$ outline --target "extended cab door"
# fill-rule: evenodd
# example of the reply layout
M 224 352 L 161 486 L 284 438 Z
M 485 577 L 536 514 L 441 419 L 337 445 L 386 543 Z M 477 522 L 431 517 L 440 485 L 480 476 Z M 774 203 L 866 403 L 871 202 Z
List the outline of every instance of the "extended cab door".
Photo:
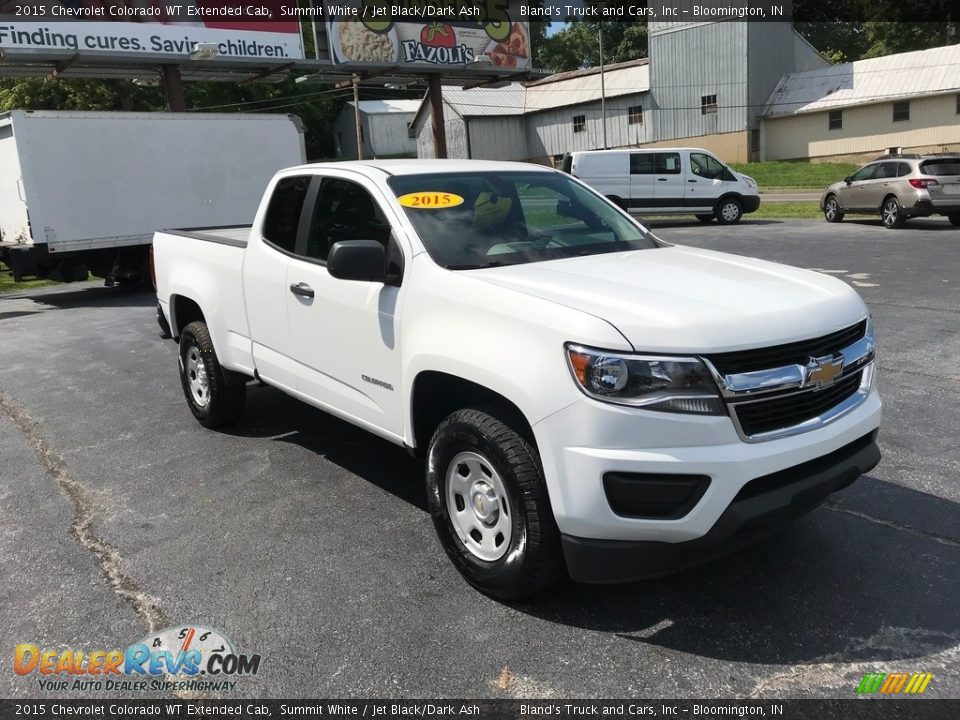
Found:
M 289 293 L 286 281 L 289 266 L 299 237 L 306 229 L 304 209 L 310 194 L 315 192 L 313 175 L 293 175 L 280 178 L 274 187 L 261 224 L 252 229 L 250 241 L 245 251 L 243 271 L 244 295 L 255 366 L 264 379 L 286 388 L 295 389 L 297 380 L 296 366 L 292 359 L 293 347 L 287 319 L 287 308 Z
M 312 401 L 384 435 L 402 438 L 403 431 L 398 336 L 398 314 L 402 291 L 399 285 L 404 258 L 392 231 L 391 210 L 377 187 L 365 179 L 325 174 L 317 178 L 320 184 L 309 214 L 307 228 L 288 267 L 286 305 L 292 341 L 292 355 L 298 365 L 298 392 Z M 348 240 L 375 240 L 384 244 L 392 268 L 393 284 L 344 280 L 330 277 L 325 263 L 332 244 Z

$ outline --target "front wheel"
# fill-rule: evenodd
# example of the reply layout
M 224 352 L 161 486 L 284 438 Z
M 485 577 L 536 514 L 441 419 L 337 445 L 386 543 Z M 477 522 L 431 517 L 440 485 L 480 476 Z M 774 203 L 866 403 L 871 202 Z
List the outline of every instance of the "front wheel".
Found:
M 895 196 L 890 196 L 885 199 L 881 209 L 881 219 L 884 226 L 888 229 L 895 229 L 903 227 L 906 220 L 901 205 Z
M 839 204 L 835 196 L 831 195 L 825 199 L 823 210 L 826 221 L 832 223 L 838 223 L 842 221 L 844 217 L 844 213 Z
M 179 366 L 182 388 L 192 414 L 204 427 L 213 428 L 228 424 L 236 420 L 242 411 L 245 400 L 245 385 L 241 383 L 229 384 L 218 360 L 205 323 L 199 321 L 188 324 L 181 333 L 179 348 L 180 361 Z
M 952 214 L 947 216 L 950 223 L 954 226 L 960 226 L 960 214 Z
M 730 225 L 738 223 L 742 217 L 743 211 L 742 203 L 735 198 L 728 198 L 721 201 L 716 208 L 715 215 L 718 222 L 724 225 Z
M 455 411 L 439 425 L 429 445 L 426 481 L 428 501 L 437 534 L 447 555 L 467 581 L 484 593 L 502 599 L 515 599 L 535 594 L 561 579 L 565 574 L 559 533 L 550 505 L 538 451 L 511 423 L 500 418 L 494 408 L 471 408 Z

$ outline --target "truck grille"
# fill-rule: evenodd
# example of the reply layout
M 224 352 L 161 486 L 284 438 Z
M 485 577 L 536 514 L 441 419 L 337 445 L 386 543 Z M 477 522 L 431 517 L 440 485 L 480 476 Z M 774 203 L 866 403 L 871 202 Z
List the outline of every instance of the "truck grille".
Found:
M 733 411 L 744 434 L 748 436 L 755 436 L 765 433 L 792 427 L 817 417 L 836 406 L 856 393 L 860 385 L 863 369 L 842 378 L 829 387 L 821 390 L 812 389 L 772 398 L 732 404 Z
M 866 320 L 857 324 L 818 338 L 764 348 L 707 355 L 708 359 L 721 375 L 735 374 L 780 367 L 795 364 L 805 365 L 811 357 L 816 358 L 834 354 L 864 337 L 866 329 Z

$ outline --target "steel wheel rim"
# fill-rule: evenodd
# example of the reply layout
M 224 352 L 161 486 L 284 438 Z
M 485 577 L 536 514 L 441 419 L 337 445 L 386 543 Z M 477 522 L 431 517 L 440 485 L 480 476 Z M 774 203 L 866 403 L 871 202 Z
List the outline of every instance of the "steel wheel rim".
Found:
M 200 355 L 199 349 L 195 346 L 190 346 L 187 351 L 186 356 L 185 371 L 193 402 L 200 408 L 205 408 L 209 402 L 209 385 L 206 367 Z
M 725 204 L 721 209 L 721 214 L 724 219 L 728 221 L 735 220 L 739 214 L 737 205 L 731 202 Z
M 481 560 L 493 562 L 503 557 L 509 548 L 512 535 L 512 512 L 504 483 L 491 463 L 482 455 L 476 452 L 459 452 L 449 463 L 446 472 L 446 490 L 447 512 L 454 530 L 466 549 L 474 556 Z
M 836 201 L 834 198 L 830 198 L 826 204 L 826 216 L 829 221 L 832 221 L 836 218 L 838 206 Z
M 897 201 L 891 200 L 885 204 L 883 214 L 883 220 L 885 224 L 890 225 L 896 222 L 898 211 Z

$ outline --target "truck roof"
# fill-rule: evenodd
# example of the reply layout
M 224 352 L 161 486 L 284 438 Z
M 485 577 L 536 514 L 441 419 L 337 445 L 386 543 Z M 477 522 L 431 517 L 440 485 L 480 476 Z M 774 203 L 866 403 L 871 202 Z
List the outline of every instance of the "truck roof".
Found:
M 289 169 L 309 169 L 336 168 L 351 169 L 368 174 L 371 169 L 379 170 L 388 175 L 408 175 L 459 172 L 497 172 L 512 171 L 529 172 L 533 171 L 556 172 L 551 168 L 530 163 L 518 162 L 476 160 L 434 159 L 412 159 L 368 160 L 312 163 Z

